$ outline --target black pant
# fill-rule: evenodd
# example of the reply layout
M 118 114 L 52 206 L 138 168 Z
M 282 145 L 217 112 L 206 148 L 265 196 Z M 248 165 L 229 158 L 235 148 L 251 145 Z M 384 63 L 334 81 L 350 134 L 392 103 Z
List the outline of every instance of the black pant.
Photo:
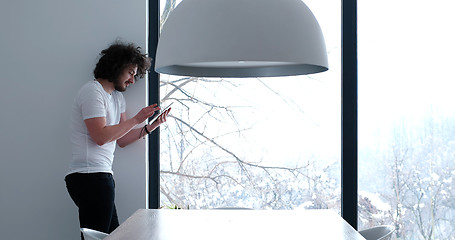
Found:
M 115 197 L 115 183 L 111 173 L 73 173 L 65 176 L 66 186 L 70 196 L 79 209 L 79 219 L 81 228 L 88 228 L 107 233 L 110 233 L 119 226 L 118 218 L 114 201 Z

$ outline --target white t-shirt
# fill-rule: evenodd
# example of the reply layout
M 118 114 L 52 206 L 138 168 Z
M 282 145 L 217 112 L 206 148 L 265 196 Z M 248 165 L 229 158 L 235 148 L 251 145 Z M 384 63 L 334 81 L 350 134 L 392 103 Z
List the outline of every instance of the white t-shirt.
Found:
M 107 125 L 115 125 L 119 123 L 121 113 L 125 112 L 125 101 L 122 93 L 115 91 L 111 94 L 107 93 L 98 81 L 93 80 L 83 85 L 76 96 L 73 105 L 71 119 L 72 160 L 71 160 L 68 174 L 78 172 L 82 173 L 105 172 L 112 173 L 112 167 L 116 142 L 114 141 L 107 143 L 102 146 L 97 145 L 92 139 L 89 134 L 86 126 L 84 120 L 97 117 L 105 117 Z

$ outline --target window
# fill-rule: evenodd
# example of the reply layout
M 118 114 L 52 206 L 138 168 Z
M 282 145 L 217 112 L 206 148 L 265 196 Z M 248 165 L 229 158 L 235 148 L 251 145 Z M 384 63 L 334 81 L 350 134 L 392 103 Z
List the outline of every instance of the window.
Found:
M 453 239 L 455 235 L 455 213 L 453 179 L 455 172 L 455 119 L 453 69 L 455 50 L 455 37 L 453 30 L 455 4 L 450 1 L 438 0 L 429 2 L 408 0 L 396 1 L 387 0 L 379 2 L 369 1 L 358 1 L 359 103 L 359 229 L 382 224 L 393 224 L 397 228 L 396 235 L 399 239 Z
M 305 1 L 318 20 L 324 33 L 329 54 L 329 71 L 315 75 L 280 78 L 241 79 L 197 78 L 161 75 L 161 100 L 164 104 L 174 102 L 172 112 L 167 124 L 161 127 L 161 151 L 160 155 L 161 205 L 166 206 L 196 209 L 232 206 L 262 209 L 329 208 L 340 211 L 340 124 L 341 120 L 340 85 L 341 68 L 340 29 L 340 2 L 332 0 L 320 1 Z M 161 18 L 164 22 L 167 15 L 179 2 L 161 0 Z

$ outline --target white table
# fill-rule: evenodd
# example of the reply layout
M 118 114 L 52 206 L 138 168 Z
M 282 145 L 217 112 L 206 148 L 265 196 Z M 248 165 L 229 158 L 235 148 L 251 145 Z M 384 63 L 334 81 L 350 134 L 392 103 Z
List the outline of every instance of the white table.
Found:
M 163 240 L 208 240 L 218 239 L 241 240 L 272 239 L 276 240 L 295 239 L 321 240 L 325 239 L 336 240 L 359 240 L 364 238 L 340 216 L 332 210 L 169 210 L 139 209 L 105 239 L 110 240 L 140 240 L 144 239 Z

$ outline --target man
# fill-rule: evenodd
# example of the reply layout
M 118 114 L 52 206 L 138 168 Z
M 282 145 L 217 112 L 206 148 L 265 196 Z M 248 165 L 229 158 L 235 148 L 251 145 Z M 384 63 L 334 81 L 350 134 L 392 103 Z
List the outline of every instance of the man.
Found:
M 79 209 L 79 215 L 80 227 L 89 228 L 107 233 L 111 233 L 119 224 L 114 201 L 115 193 L 115 184 L 112 174 L 112 166 L 116 144 L 124 147 L 142 138 L 154 130 L 161 124 L 165 122 L 170 109 L 163 113 L 156 121 L 149 125 L 137 127 L 149 118 L 160 108 L 155 104 L 142 108 L 134 117 L 127 119 L 125 112 L 125 101 L 122 94 L 130 84 L 134 84 L 136 76 L 142 78 L 150 67 L 150 58 L 141 53 L 141 49 L 133 44 L 128 44 L 117 42 L 101 52 L 99 60 L 94 70 L 95 80 L 87 82 L 79 91 L 75 98 L 72 111 L 71 124 L 72 157 L 68 174 L 65 178 L 67 189 L 72 199 Z

